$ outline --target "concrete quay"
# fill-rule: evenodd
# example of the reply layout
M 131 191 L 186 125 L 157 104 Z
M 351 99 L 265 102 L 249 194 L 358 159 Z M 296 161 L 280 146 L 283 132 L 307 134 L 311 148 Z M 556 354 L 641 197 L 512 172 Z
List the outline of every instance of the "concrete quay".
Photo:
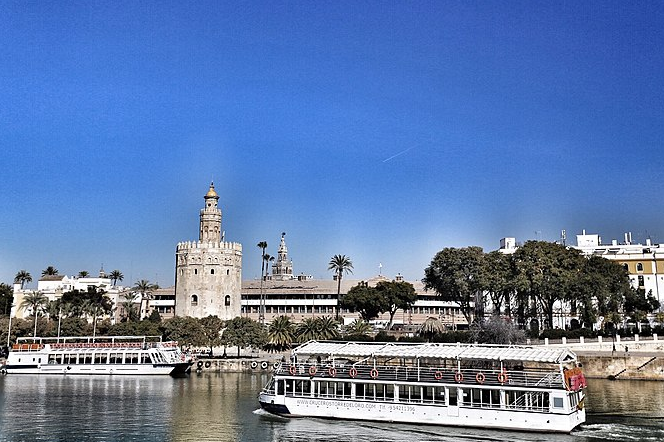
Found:
M 626 339 L 619 336 L 607 339 L 600 337 L 591 340 L 582 338 L 574 341 L 563 340 L 553 343 L 546 340 L 543 345 L 558 346 L 563 346 L 576 353 L 579 361 L 582 365 L 585 376 L 589 378 L 602 378 L 616 380 L 649 380 L 664 381 L 664 340 L 660 340 L 657 335 L 645 339 L 636 335 L 632 338 Z

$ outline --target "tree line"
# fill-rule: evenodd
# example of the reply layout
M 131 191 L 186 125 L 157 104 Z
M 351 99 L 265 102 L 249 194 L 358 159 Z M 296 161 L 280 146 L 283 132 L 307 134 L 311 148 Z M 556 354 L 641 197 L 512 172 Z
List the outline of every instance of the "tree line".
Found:
M 511 254 L 505 254 L 499 251 L 484 253 L 481 247 L 446 248 L 438 252 L 425 270 L 424 284 L 426 290 L 433 290 L 441 299 L 458 303 L 467 323 L 482 322 L 486 316 L 485 308 L 490 307 L 492 315 L 501 316 L 517 324 L 522 328 L 553 328 L 556 313 L 575 316 L 574 326 L 591 328 L 598 322 L 612 326 L 628 321 L 638 323 L 646 320 L 646 315 L 658 309 L 660 305 L 652 293 L 631 286 L 627 269 L 618 263 L 599 256 L 586 257 L 578 250 L 555 243 L 540 241 L 528 241 Z

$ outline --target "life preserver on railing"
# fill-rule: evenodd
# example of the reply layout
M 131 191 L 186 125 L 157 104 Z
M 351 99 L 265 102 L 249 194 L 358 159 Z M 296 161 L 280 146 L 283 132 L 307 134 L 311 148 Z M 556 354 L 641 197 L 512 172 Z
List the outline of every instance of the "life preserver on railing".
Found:
M 310 376 L 314 376 L 316 374 L 317 370 L 316 366 L 312 365 L 313 366 L 310 366 L 308 371 Z
M 200 361 L 200 359 L 197 363 L 197 367 L 200 368 L 203 366 L 203 361 Z
M 273 365 L 273 369 L 275 370 L 279 368 L 278 367 L 280 366 L 280 363 L 279 362 L 275 362 Z
M 335 368 L 334 367 L 330 367 L 328 371 L 329 376 L 334 377 L 335 377 L 337 372 Z
M 441 371 L 436 371 L 434 375 L 434 377 L 437 381 L 438 380 L 442 379 L 443 375 Z
M 252 361 L 251 364 L 251 368 L 253 369 L 257 368 L 258 365 L 256 361 Z
M 502 384 L 506 383 L 508 380 L 508 376 L 507 372 L 500 372 L 502 373 L 498 374 L 498 381 Z
M 355 367 L 351 367 L 349 370 L 349 375 L 351 378 L 355 378 L 357 375 L 357 369 Z
M 371 378 L 375 379 L 377 378 L 379 374 L 377 369 L 376 368 L 372 368 L 374 369 L 371 369 L 370 374 Z
M 291 375 L 295 375 L 297 370 L 295 365 L 291 365 L 289 368 L 289 372 Z
M 210 361 L 206 361 L 205 364 L 205 368 L 209 368 L 211 367 L 211 363 Z
M 459 383 L 463 381 L 463 374 L 460 372 L 456 372 L 454 376 L 455 380 L 455 381 Z
M 476 381 L 478 384 L 482 384 L 484 383 L 486 378 L 484 374 L 485 373 L 480 372 L 476 374 Z
M 265 361 L 264 360 L 261 364 L 261 368 L 264 370 L 268 368 L 268 363 Z

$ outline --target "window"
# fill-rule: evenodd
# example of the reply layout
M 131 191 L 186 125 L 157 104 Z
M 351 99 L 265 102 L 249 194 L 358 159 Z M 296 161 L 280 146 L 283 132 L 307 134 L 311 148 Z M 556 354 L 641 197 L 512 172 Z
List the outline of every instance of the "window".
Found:
M 640 262 L 638 262 L 636 268 L 638 273 L 639 272 L 643 272 L 643 264 Z
M 197 269 L 194 269 L 194 274 L 197 275 Z
M 191 298 L 191 305 L 193 306 L 197 306 L 198 302 L 198 296 L 196 295 L 192 295 Z
M 640 275 L 638 277 L 638 287 L 644 287 L 644 276 Z
M 554 397 L 553 400 L 553 407 L 556 408 L 563 408 L 563 398 L 561 397 Z
M 226 295 L 225 298 L 225 306 L 230 306 L 231 304 L 231 300 L 230 295 Z
M 214 275 L 215 271 L 214 273 L 214 269 L 211 269 L 210 272 L 211 275 Z

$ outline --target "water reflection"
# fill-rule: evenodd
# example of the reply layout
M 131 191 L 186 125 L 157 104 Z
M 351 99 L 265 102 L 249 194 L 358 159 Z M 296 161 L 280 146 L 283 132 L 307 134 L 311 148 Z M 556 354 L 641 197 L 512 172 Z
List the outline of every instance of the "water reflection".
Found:
M 552 442 L 615 440 L 664 441 L 664 383 L 654 382 L 590 380 L 588 401 L 588 422 L 570 435 L 555 435 L 368 422 L 312 419 L 286 419 L 272 416 L 258 410 L 257 393 L 268 380 L 265 374 L 193 374 L 190 378 L 178 379 L 167 377 L 82 377 L 9 375 L 0 378 L 0 442 L 29 441 L 141 441 L 206 442 L 265 441 L 284 442 L 314 440 L 331 442 L 422 441 L 474 441 L 509 440 L 513 442 L 547 441 Z

